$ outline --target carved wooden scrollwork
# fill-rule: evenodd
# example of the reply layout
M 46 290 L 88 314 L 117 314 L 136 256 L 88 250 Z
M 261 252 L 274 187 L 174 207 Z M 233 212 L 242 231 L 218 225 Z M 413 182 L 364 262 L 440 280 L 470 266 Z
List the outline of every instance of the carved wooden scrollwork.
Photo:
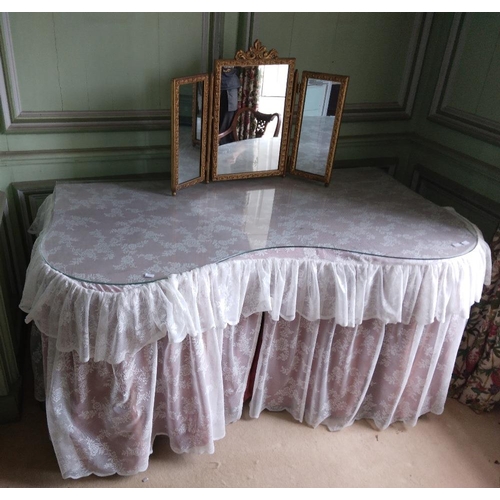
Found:
M 257 39 L 247 52 L 240 50 L 236 53 L 235 58 L 237 60 L 270 60 L 278 58 L 278 52 L 274 49 L 267 51 L 267 48 Z

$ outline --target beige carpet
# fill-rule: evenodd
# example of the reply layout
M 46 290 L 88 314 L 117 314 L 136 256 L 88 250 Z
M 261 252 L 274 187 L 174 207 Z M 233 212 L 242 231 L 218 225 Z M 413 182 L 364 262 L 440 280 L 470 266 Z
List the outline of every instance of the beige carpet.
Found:
M 500 411 L 479 415 L 454 400 L 449 400 L 443 415 L 423 415 L 416 427 L 406 429 L 398 423 L 381 432 L 373 429 L 367 421 L 361 421 L 339 432 L 330 432 L 323 426 L 314 429 L 295 421 L 286 413 L 263 413 L 259 419 L 249 419 L 246 410 L 242 420 L 228 426 L 225 438 L 216 443 L 216 452 L 212 455 L 177 455 L 170 450 L 167 437 L 157 438 L 147 471 L 132 477 L 115 476 L 104 478 L 92 476 L 78 480 L 62 480 L 47 432 L 44 411 L 30 398 L 31 387 L 27 387 L 22 422 L 0 425 L 0 487 L 29 488 L 65 488 L 72 487 L 95 488 L 149 488 L 186 487 L 198 488 L 231 487 L 240 488 L 361 487 L 384 488 L 457 487 L 500 487 Z

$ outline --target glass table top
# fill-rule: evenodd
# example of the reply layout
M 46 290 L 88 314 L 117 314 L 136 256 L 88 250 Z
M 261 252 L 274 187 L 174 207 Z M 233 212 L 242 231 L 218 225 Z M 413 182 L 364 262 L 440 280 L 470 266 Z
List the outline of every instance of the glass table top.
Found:
M 472 225 L 455 214 L 426 200 L 378 169 L 358 169 L 333 170 L 331 184 L 327 189 L 321 184 L 293 177 L 239 180 L 197 185 L 171 196 L 169 184 L 159 181 L 127 182 L 57 183 L 54 193 L 52 222 L 42 235 L 41 250 L 43 257 L 51 267 L 73 278 L 98 283 L 119 285 L 149 282 L 259 250 L 282 248 L 295 248 L 299 247 L 332 249 L 395 259 L 448 259 L 468 253 L 477 245 L 477 236 Z

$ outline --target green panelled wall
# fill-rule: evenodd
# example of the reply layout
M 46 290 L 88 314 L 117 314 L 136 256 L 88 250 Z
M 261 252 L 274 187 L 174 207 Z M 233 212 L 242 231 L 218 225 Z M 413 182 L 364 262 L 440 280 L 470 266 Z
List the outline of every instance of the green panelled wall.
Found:
M 410 145 L 407 173 L 409 174 L 415 164 L 422 164 L 496 201 L 500 201 L 500 76 L 500 13 L 474 13 L 465 15 L 455 34 L 452 26 L 460 16 L 449 13 L 435 14 L 425 62 L 420 80 L 412 123 L 413 136 Z M 450 58 L 447 53 L 448 44 L 455 41 L 455 45 Z M 440 95 L 443 101 L 433 111 L 433 103 Z M 448 59 L 455 63 L 447 66 Z M 447 114 L 453 118 L 447 120 Z
M 500 65 L 492 63 L 500 61 L 499 14 L 477 13 L 470 17 L 469 25 L 465 27 L 466 34 L 462 53 L 457 62 L 457 72 L 450 93 L 450 105 L 468 112 L 493 120 L 500 122 Z
M 342 159 L 397 155 L 400 159 L 399 177 L 407 183 L 411 172 L 412 152 L 442 146 L 495 166 L 499 147 L 429 120 L 430 107 L 453 19 L 453 13 L 434 13 L 428 39 L 418 33 L 418 14 L 412 13 L 255 13 L 248 22 L 247 14 L 225 13 L 218 35 L 222 41 L 221 57 L 231 57 L 239 47 L 243 26 L 250 25 L 250 39 L 260 38 L 268 48 L 276 48 L 282 57 L 296 57 L 299 72 L 306 70 L 350 75 L 345 118 L 338 147 L 337 158 Z M 172 77 L 199 73 L 208 58 L 208 49 L 203 47 L 203 31 L 213 31 L 212 16 L 205 17 L 200 13 L 17 13 L 8 15 L 17 79 L 18 97 L 23 112 L 57 112 L 64 123 L 65 113 L 73 111 L 169 111 L 170 81 Z M 47 126 L 42 133 L 0 133 L 0 189 L 5 190 L 14 181 L 169 170 L 169 138 L 168 125 L 155 130 L 132 130 L 94 127 L 88 131 L 52 132 Z M 455 77 L 446 97 L 452 105 L 498 123 L 499 108 L 499 14 L 476 13 L 471 16 L 461 58 L 454 69 Z M 409 117 L 391 117 L 391 106 L 397 106 L 411 91 L 415 102 Z M 412 58 L 412 42 L 416 39 L 425 56 L 420 67 Z M 417 140 L 410 140 L 413 133 Z
M 254 38 L 258 38 L 268 47 L 276 48 L 282 57 L 295 57 L 299 76 L 303 70 L 348 75 L 350 79 L 343 122 L 336 154 L 336 159 L 350 159 L 394 156 L 404 163 L 407 155 L 407 144 L 401 140 L 401 135 L 411 131 L 411 121 L 407 117 L 394 119 L 391 112 L 403 99 L 402 95 L 410 89 L 405 80 L 408 75 L 408 67 L 413 67 L 412 52 L 412 41 L 416 41 L 419 23 L 419 15 L 411 13 L 257 13 L 254 17 Z M 361 112 L 359 116 L 354 117 L 350 110 Z M 425 36 L 420 48 L 425 51 Z
M 397 178 L 409 186 L 415 165 L 423 165 L 500 202 L 500 13 L 492 13 L 350 13 L 231 13 L 3 13 L 1 49 L 3 73 L 0 77 L 1 116 L 7 117 L 0 132 L 0 191 L 6 191 L 9 203 L 13 205 L 12 182 L 169 171 L 170 78 L 197 74 L 212 66 L 213 57 L 230 58 L 258 37 L 266 47 L 277 49 L 280 57 L 295 57 L 299 73 L 305 70 L 350 75 L 346 106 L 336 159 L 398 158 Z M 8 126 L 19 120 L 36 127 L 36 133 Z M 14 233 L 20 224 L 11 209 Z
M 282 57 L 296 57 L 296 67 L 301 71 L 305 70 L 349 75 L 351 79 L 348 97 L 348 102 L 357 102 L 396 101 L 406 59 L 406 50 L 410 40 L 415 15 L 411 13 L 318 13 L 260 14 L 256 16 L 256 37 L 262 40 L 271 47 L 276 47 Z
M 166 109 L 170 104 L 170 79 L 172 74 L 190 74 L 200 70 L 201 38 L 201 14 L 150 13 L 18 13 L 9 15 L 22 108 L 31 111 L 48 111 Z
M 0 191 L 0 423 L 18 419 L 20 415 L 21 391 L 21 338 L 19 334 L 20 330 L 21 315 L 16 313 L 19 296 L 17 289 L 15 275 L 12 268 L 13 261 L 9 220 L 9 213 L 7 199 L 4 193 Z

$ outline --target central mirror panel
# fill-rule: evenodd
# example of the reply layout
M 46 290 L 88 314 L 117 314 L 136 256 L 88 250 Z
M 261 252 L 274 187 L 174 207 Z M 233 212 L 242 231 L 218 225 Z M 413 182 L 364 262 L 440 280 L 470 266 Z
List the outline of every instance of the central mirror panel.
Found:
M 238 51 L 234 60 L 219 60 L 215 61 L 214 82 L 214 100 L 212 138 L 212 181 L 242 178 L 284 175 L 287 156 L 287 149 L 292 100 L 293 80 L 295 59 L 279 59 L 275 50 L 267 51 L 257 40 L 253 47 L 247 52 Z

